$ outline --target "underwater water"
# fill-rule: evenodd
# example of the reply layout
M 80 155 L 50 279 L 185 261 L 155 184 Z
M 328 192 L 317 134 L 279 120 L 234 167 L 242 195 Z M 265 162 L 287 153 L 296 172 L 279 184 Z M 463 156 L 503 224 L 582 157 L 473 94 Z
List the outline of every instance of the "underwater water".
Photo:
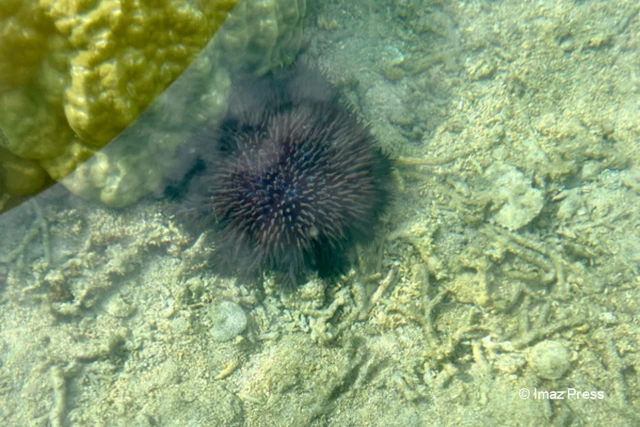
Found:
M 240 0 L 217 32 L 206 2 L 184 1 L 155 21 L 148 9 L 140 13 L 142 21 L 127 21 L 115 1 L 99 0 L 100 8 L 76 11 L 27 0 L 0 6 L 0 29 L 22 24 L 24 32 L 0 32 L 0 65 L 0 85 L 0 331 L 0 426 L 377 426 L 488 425 L 527 426 L 640 425 L 640 7 L 628 1 L 580 1 Z M 178 220 L 191 198 L 184 192 L 202 190 L 189 179 L 202 173 L 197 159 L 228 155 L 243 144 L 202 147 L 200 136 L 215 140 L 239 89 L 239 77 L 262 75 L 296 62 L 322 71 L 332 89 L 303 91 L 308 98 L 334 91 L 394 164 L 391 175 L 383 174 L 393 200 L 380 217 L 367 222 L 367 238 L 349 244 L 337 239 L 319 258 L 305 258 L 304 281 L 284 286 L 270 263 L 262 270 L 242 252 L 224 259 L 236 269 L 259 271 L 259 278 L 230 277 L 210 262 L 225 235 L 211 225 L 220 218 Z M 314 275 L 318 262 L 349 259 L 347 270 L 327 278 Z M 67 166 L 89 159 L 66 178 Z M 287 260 L 273 245 L 273 259 Z M 248 128 L 229 130 L 230 140 Z M 333 250 L 345 250 L 344 257 L 330 257 Z

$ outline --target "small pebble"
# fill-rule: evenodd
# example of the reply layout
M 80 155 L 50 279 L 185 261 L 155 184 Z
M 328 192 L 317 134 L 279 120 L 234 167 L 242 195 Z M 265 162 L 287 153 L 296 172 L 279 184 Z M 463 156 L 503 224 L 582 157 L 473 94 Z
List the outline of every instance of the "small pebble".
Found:
M 232 339 L 239 335 L 246 329 L 247 323 L 247 316 L 242 308 L 237 304 L 231 301 L 223 301 L 213 305 L 210 310 L 210 316 L 211 326 L 210 333 L 215 341 L 227 341 Z
M 557 341 L 547 340 L 536 344 L 530 351 L 527 358 L 528 363 L 533 370 L 540 378 L 552 380 L 559 379 L 567 373 L 571 366 L 570 359 L 570 353 L 564 345 Z

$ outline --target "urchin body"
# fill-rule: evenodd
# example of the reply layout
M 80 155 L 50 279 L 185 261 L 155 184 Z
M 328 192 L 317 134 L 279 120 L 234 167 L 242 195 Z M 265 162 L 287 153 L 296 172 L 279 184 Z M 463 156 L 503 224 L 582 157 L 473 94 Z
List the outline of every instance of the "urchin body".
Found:
M 209 217 L 216 233 L 213 264 L 220 273 L 244 277 L 254 277 L 273 271 L 284 286 L 300 284 L 311 272 L 318 272 L 321 277 L 330 277 L 344 272 L 348 266 L 349 252 L 354 245 L 371 239 L 381 216 L 388 206 L 390 197 L 389 182 L 391 167 L 389 159 L 379 149 L 368 128 L 357 120 L 351 111 L 342 105 L 319 73 L 304 70 L 305 76 L 290 72 L 285 76 L 268 77 L 255 86 L 261 89 L 260 102 L 242 99 L 243 95 L 233 100 L 228 117 L 216 134 L 216 144 L 204 178 L 207 184 L 195 210 Z M 304 85 L 304 78 L 310 76 L 309 85 L 321 86 L 321 90 Z

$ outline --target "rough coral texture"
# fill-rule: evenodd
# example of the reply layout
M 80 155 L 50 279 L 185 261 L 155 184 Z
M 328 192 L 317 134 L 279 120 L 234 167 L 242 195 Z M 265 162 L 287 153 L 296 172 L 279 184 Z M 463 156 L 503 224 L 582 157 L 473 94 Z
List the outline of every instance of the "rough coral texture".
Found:
M 192 61 L 213 35 L 235 4 L 236 0 L 220 0 L 196 3 L 186 0 L 3 0 L 0 4 L 0 128 L 3 132 L 0 146 L 13 155 L 0 155 L 0 192 L 16 195 L 16 190 L 6 183 L 28 181 L 17 194 L 39 189 L 31 177 L 37 175 L 40 183 L 43 175 L 60 180 L 126 128 Z
M 135 1 L 110 0 L 77 2 L 69 0 L 42 0 L 59 33 L 65 36 L 77 51 L 71 60 L 70 85 L 65 92 L 64 112 L 72 129 L 86 142 L 100 147 L 111 140 L 139 115 L 156 96 L 160 93 L 188 66 L 224 20 L 227 12 L 234 6 L 235 1 L 202 2 L 200 9 L 186 1 L 171 0 Z
M 101 155 L 84 164 L 62 182 L 73 191 L 87 198 L 96 198 L 111 206 L 124 206 L 156 189 L 177 156 L 183 142 L 187 140 L 192 129 L 206 124 L 211 125 L 225 114 L 230 87 L 230 74 L 241 70 L 261 73 L 273 68 L 293 62 L 301 44 L 301 32 L 306 6 L 305 0 L 246 0 L 238 3 L 214 38 L 185 72 L 130 126 L 102 151 Z
M 181 146 L 185 139 L 189 129 L 196 127 L 207 117 L 219 117 L 225 112 L 230 86 L 230 79 L 225 69 L 216 67 L 210 60 L 197 60 L 172 87 L 156 99 L 150 107 L 130 126 L 92 158 L 78 167 L 75 171 L 61 181 L 71 191 L 88 199 L 97 199 L 110 206 L 121 207 L 129 204 L 157 188 L 166 172 L 171 168 Z
M 7 0 L 0 3 L 0 127 L 6 136 L 0 145 L 15 156 L 0 156 L 0 191 L 11 194 L 21 194 L 38 191 L 48 176 L 63 183 L 76 194 L 114 206 L 124 206 L 153 190 L 184 138 L 185 128 L 204 117 L 210 118 L 224 114 L 229 85 L 228 73 L 241 68 L 262 72 L 292 62 L 300 47 L 302 23 L 306 10 L 306 0 L 242 0 L 228 17 L 224 30 L 193 67 L 190 78 L 182 83 L 183 95 L 176 91 L 159 103 L 137 129 L 122 133 L 186 68 L 210 38 L 235 4 L 235 0 L 196 2 L 185 0 Z M 120 142 L 89 162 L 82 164 L 118 135 Z M 16 193 L 7 183 L 29 181 Z M 38 184 L 30 176 L 39 176 Z
M 223 63 L 232 69 L 243 68 L 249 68 L 253 71 L 263 74 L 276 67 L 281 67 L 292 63 L 301 47 L 302 37 L 302 22 L 307 11 L 306 0 L 252 0 L 240 2 L 237 6 L 229 15 L 225 25 L 225 30 L 217 35 L 215 42 L 217 47 L 228 54 L 222 56 Z

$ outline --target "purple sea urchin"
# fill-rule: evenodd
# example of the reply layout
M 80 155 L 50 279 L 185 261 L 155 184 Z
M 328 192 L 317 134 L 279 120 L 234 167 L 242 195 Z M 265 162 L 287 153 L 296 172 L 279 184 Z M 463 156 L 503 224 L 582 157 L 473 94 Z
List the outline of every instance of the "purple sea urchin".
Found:
M 274 272 L 281 283 L 291 286 L 299 284 L 308 274 L 315 271 L 322 277 L 329 277 L 344 272 L 348 266 L 348 253 L 356 243 L 365 242 L 373 237 L 375 227 L 389 204 L 391 163 L 378 147 L 368 128 L 357 120 L 353 113 L 339 101 L 332 87 L 319 72 L 302 67 L 296 67 L 254 81 L 237 83 L 226 120 L 215 133 L 214 152 L 197 188 L 205 190 L 201 198 L 191 199 L 190 212 L 200 215 L 213 226 L 216 236 L 213 264 L 221 274 L 255 278 L 265 272 Z

